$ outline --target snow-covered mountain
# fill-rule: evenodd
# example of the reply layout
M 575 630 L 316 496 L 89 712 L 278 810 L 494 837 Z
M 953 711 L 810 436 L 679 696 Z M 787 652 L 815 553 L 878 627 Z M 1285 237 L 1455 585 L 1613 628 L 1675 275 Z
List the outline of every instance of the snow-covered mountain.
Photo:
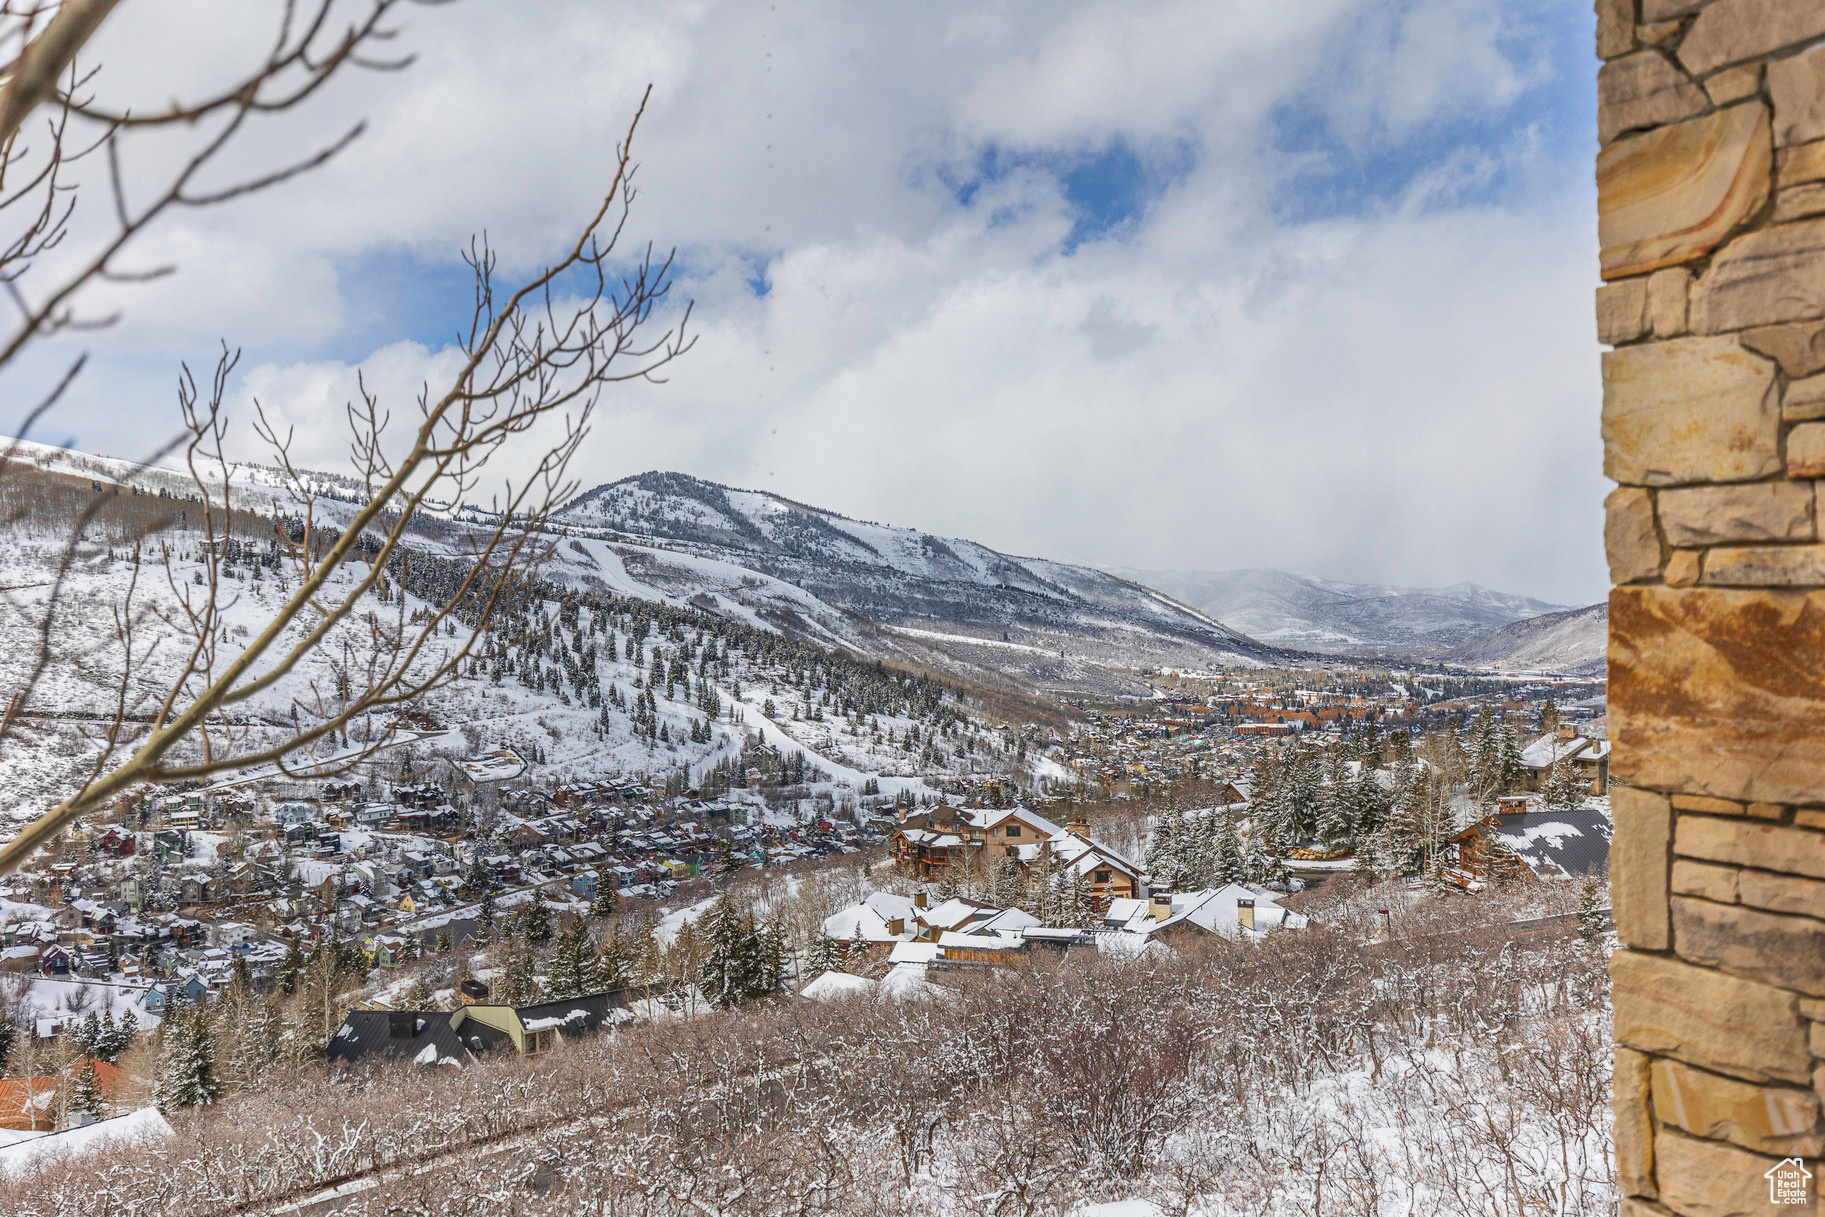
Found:
M 854 519 L 762 492 L 735 489 L 681 474 L 654 472 L 623 479 L 583 494 L 563 510 L 558 521 L 606 549 L 620 576 L 660 594 L 874 653 L 900 656 L 992 680 L 1009 676 L 1043 688 L 1094 690 L 1129 687 L 1134 668 L 1253 665 L 1272 661 L 1276 652 L 1209 615 L 1135 582 L 1093 568 L 1003 554 L 974 542 Z
M 1541 672 L 1585 676 L 1601 676 L 1605 672 L 1607 637 L 1607 604 L 1600 602 L 1586 607 L 1528 618 L 1476 636 L 1446 651 L 1440 658 L 1453 664 L 1514 672 Z
M 512 749 L 538 780 L 649 779 L 738 762 L 752 742 L 776 756 L 802 754 L 809 769 L 856 792 L 871 781 L 890 794 L 927 776 L 1006 775 L 1023 766 L 994 725 L 969 716 L 959 726 L 956 699 L 914 697 L 912 685 L 831 650 L 832 643 L 867 652 L 870 630 L 884 649 L 898 646 L 895 636 L 788 583 L 705 556 L 607 540 L 589 530 L 572 529 L 542 573 L 554 583 L 590 593 L 567 622 L 549 596 L 515 628 L 525 638 L 482 649 L 457 678 L 412 702 L 413 731 L 399 740 L 420 765 Z M 0 782 L 9 792 L 0 827 L 34 816 L 68 793 L 96 755 L 96 728 L 109 722 L 125 687 L 127 716 L 142 720 L 188 661 L 182 602 L 207 579 L 208 555 L 188 474 L 49 446 L 0 440 L 13 456 L 0 498 L 0 687 L 12 690 L 31 664 L 52 584 L 62 582 L 50 632 L 53 660 L 34 688 L 12 746 L 0 751 Z M 232 661 L 290 593 L 291 568 L 268 538 L 273 514 L 292 507 L 271 470 L 239 465 L 231 470 L 241 543 L 224 562 L 218 664 Z M 362 655 L 374 619 L 415 621 L 429 605 L 402 574 L 398 588 L 360 592 L 355 611 L 289 674 L 237 707 L 238 745 L 251 752 L 290 736 L 292 704 L 337 687 L 339 655 Z M 448 560 L 472 553 L 467 522 L 431 516 L 409 537 L 414 553 Z M 316 504 L 318 526 L 342 527 L 355 508 L 327 497 Z M 136 626 L 130 665 L 117 643 L 118 611 L 131 605 Z M 366 568 L 354 565 L 333 574 L 325 590 L 330 597 L 353 590 Z M 842 713 L 840 686 L 872 702 L 865 724 Z M 660 655 L 692 670 L 676 684 L 651 679 Z M 98 502 L 82 542 L 66 553 L 72 521 Z M 340 743 L 359 752 L 365 729 L 386 732 L 390 711 Z M 298 640 L 314 620 L 286 626 L 278 650 Z M 455 621 L 434 651 L 468 637 Z M 788 646 L 743 625 L 822 646 Z M 709 611 L 661 613 L 638 601 Z M 712 672 L 700 661 L 713 643 L 720 657 Z M 1045 773 L 1050 761 L 1033 760 L 1024 771 Z M 334 494 L 349 489 L 322 478 L 318 485 Z M 151 537 L 136 561 L 133 541 Z M 323 757 L 346 755 L 326 742 Z
M 1421 655 L 1443 650 L 1488 630 L 1566 607 L 1465 583 L 1430 589 L 1344 583 L 1265 568 L 1224 571 L 1122 571 L 1123 575 L 1162 591 L 1256 639 L 1276 646 L 1343 655 L 1398 654 Z

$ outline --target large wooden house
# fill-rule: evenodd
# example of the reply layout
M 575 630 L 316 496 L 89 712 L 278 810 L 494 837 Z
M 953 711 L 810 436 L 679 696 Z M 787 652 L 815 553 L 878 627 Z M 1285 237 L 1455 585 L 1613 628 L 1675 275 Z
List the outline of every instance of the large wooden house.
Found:
M 904 815 L 891 838 L 891 850 L 903 870 L 915 880 L 940 882 L 963 868 L 987 868 L 1002 859 L 1012 860 L 1032 877 L 1038 869 L 1081 877 L 1092 899 L 1104 907 L 1111 899 L 1136 897 L 1143 893 L 1142 868 L 1089 833 L 1087 822 L 1080 818 L 1063 828 L 1027 808 L 970 809 L 942 806 Z

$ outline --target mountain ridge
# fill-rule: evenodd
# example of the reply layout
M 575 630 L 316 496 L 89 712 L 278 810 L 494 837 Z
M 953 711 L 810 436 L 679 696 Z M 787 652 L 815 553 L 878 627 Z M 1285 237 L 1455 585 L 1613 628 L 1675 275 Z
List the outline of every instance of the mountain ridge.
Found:
M 1179 598 L 1114 572 L 1041 558 L 1009 555 L 968 539 L 937 536 L 915 528 L 864 521 L 767 492 L 742 489 L 675 472 L 650 471 L 600 485 L 573 498 L 553 521 L 630 548 L 621 557 L 640 578 L 673 596 L 687 592 L 693 576 L 676 568 L 680 558 L 743 568 L 762 578 L 797 588 L 869 635 L 873 647 L 891 647 L 916 660 L 961 667 L 1055 690 L 1141 692 L 1135 672 L 1157 667 L 1261 666 L 1283 655 Z M 730 585 L 720 592 L 741 600 L 743 587 Z
M 1607 603 L 1601 601 L 1591 605 L 1517 621 L 1466 640 L 1440 656 L 1444 661 L 1461 665 L 1516 672 L 1542 672 L 1593 677 L 1602 676 L 1606 668 L 1607 634 Z
M 1221 571 L 1157 571 L 1117 568 L 1118 574 L 1146 583 L 1268 645 L 1346 657 L 1421 658 L 1434 656 L 1489 630 L 1546 613 L 1565 611 L 1569 607 L 1495 590 L 1466 581 L 1439 588 L 1350 583 L 1261 567 Z

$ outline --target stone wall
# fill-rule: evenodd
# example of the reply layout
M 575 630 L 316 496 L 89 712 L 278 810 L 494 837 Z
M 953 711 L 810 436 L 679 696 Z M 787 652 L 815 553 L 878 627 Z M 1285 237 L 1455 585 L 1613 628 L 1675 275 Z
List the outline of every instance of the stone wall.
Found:
M 1609 689 L 1615 778 L 1614 912 L 1622 947 L 1614 959 L 1617 1145 L 1624 1214 L 1818 1213 L 1825 1136 L 1825 736 L 1825 344 L 1825 0 L 1597 0 L 1601 278 L 1596 313 L 1603 354 L 1604 472 L 1618 484 L 1606 500 L 1606 544 L 1611 571 Z M 1803 1205 L 1771 1206 L 1766 1172 L 1797 1156 L 1811 1172 Z

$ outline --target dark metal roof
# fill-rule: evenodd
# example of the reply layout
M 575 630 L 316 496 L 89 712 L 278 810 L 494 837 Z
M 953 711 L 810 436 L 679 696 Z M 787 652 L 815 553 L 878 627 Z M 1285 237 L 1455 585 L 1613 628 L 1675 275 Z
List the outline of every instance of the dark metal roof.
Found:
M 1498 814 L 1497 839 L 1540 877 L 1564 877 L 1590 875 L 1600 872 L 1608 863 L 1613 826 L 1609 814 L 1597 809 Z
M 331 1061 L 351 1062 L 401 1058 L 424 1064 L 459 1062 L 503 1045 L 511 1046 L 512 1038 L 504 1032 L 467 1017 L 453 1027 L 454 1012 L 422 1011 L 352 1010 L 330 1041 L 327 1055 Z M 628 989 L 545 1002 L 515 1009 L 523 1024 L 553 1026 L 565 1037 L 596 1033 L 609 1019 L 613 1010 L 626 1009 L 643 991 Z
M 466 1020 L 460 1028 L 452 1028 L 452 1013 L 439 1011 L 381 1011 L 351 1010 L 329 1044 L 327 1055 L 331 1061 L 355 1062 L 388 1059 L 406 1059 L 428 1064 L 454 1060 L 459 1062 L 512 1040 L 504 1032 Z
M 628 1008 L 630 993 L 627 989 L 587 995 L 572 998 L 555 1000 L 517 1009 L 521 1022 L 529 1026 L 536 1020 L 558 1019 L 556 1026 L 562 1034 L 592 1033 L 600 1029 L 612 1010 Z

